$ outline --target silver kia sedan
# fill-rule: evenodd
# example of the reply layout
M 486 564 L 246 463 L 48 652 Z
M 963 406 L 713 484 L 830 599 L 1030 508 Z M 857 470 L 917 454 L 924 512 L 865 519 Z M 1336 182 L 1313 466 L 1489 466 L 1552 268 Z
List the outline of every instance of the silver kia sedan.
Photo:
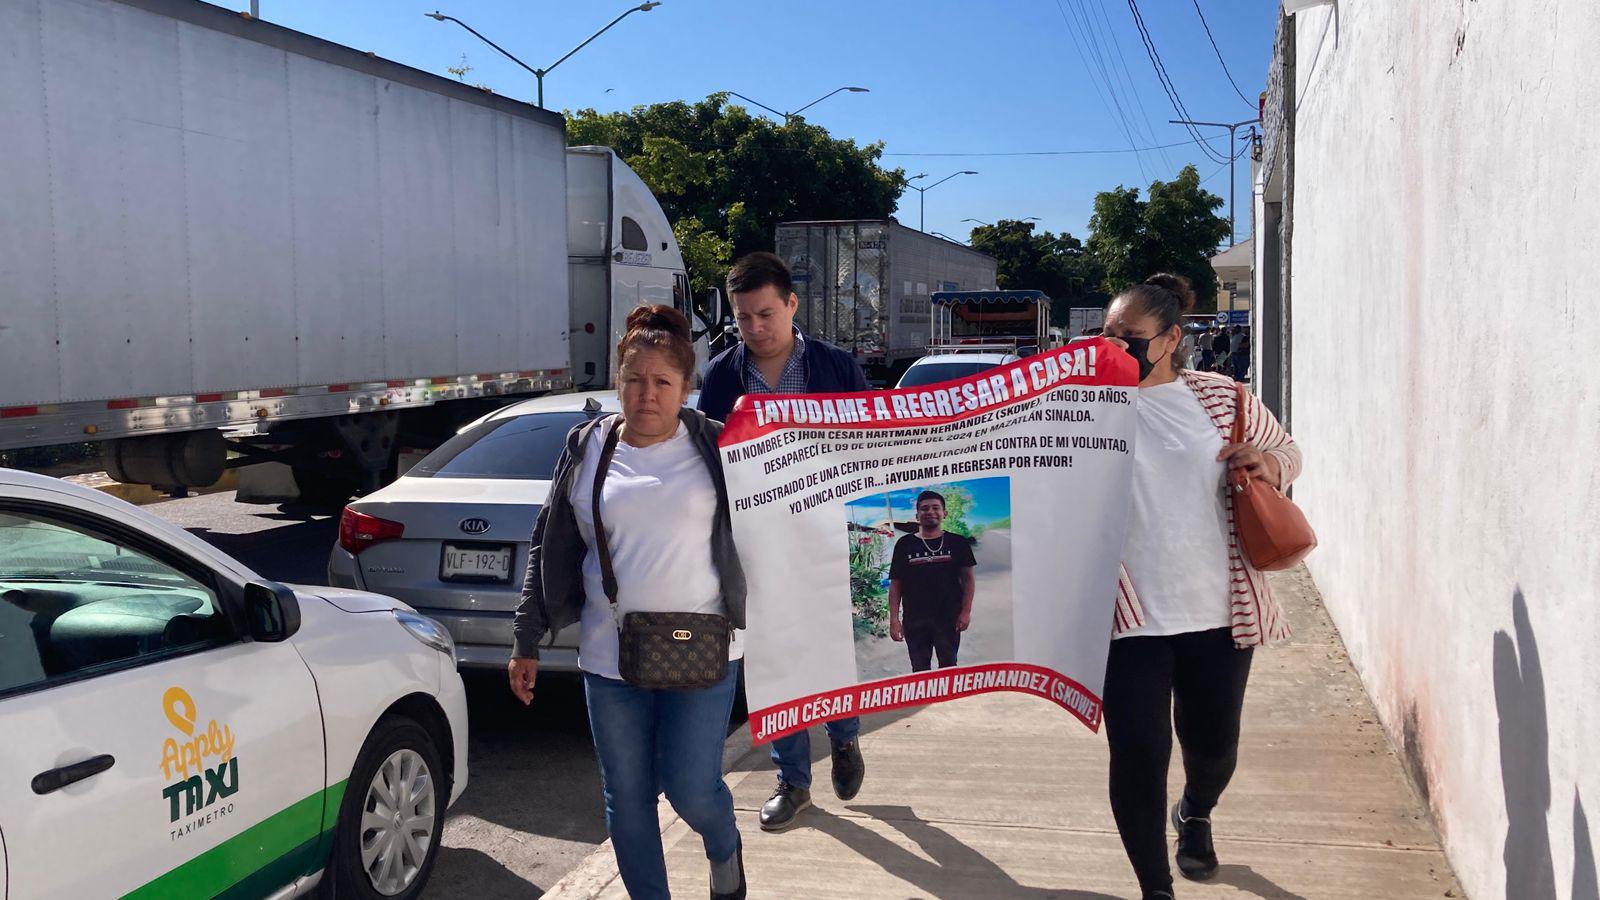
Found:
M 512 618 L 519 601 L 533 524 L 547 496 L 555 464 L 570 428 L 591 418 L 621 411 L 615 391 L 544 396 L 507 406 L 467 426 L 390 485 L 347 505 L 341 516 L 338 542 L 329 555 L 329 580 L 331 585 L 377 592 L 396 597 L 443 625 L 454 639 L 459 667 L 504 668 L 512 646 Z M 542 671 L 577 671 L 578 626 L 572 625 L 540 648 Z

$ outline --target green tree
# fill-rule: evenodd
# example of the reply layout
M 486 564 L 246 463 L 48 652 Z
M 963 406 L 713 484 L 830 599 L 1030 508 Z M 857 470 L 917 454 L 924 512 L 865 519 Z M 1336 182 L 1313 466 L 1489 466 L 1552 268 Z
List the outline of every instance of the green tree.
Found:
M 1201 188 L 1197 170 L 1188 165 L 1171 182 L 1153 181 L 1148 189 L 1148 199 L 1141 199 L 1139 189 L 1122 187 L 1096 195 L 1086 250 L 1103 269 L 1101 288 L 1110 296 L 1160 270 L 1188 276 L 1199 298 L 1198 311 L 1214 311 L 1218 279 L 1208 260 L 1228 234 L 1228 221 L 1216 213 L 1225 204 L 1222 198 Z
M 1047 231 L 1036 234 L 1034 223 L 1001 218 L 992 226 L 981 225 L 971 230 L 970 243 L 973 248 L 995 257 L 997 261 L 997 286 L 1008 289 L 1040 289 L 1052 298 L 1052 320 L 1066 322 L 1066 310 L 1073 306 L 1103 305 L 1107 297 L 1099 291 L 1104 275 L 1097 260 L 1086 251 L 1081 241 L 1067 233 L 1056 235 Z
M 886 589 L 882 583 L 890 564 L 891 542 L 882 536 L 860 531 L 846 531 L 850 542 L 849 566 L 853 612 L 853 627 L 856 638 L 868 635 L 887 636 L 888 605 Z
M 636 107 L 626 112 L 600 113 L 590 108 L 567 112 L 569 145 L 596 144 L 611 147 L 639 174 L 673 222 L 697 289 L 720 285 L 731 260 L 750 251 L 772 248 L 776 223 L 789 219 L 888 218 L 905 186 L 905 171 L 881 167 L 882 143 L 859 146 L 854 141 L 834 138 L 824 129 L 795 118 L 784 125 L 751 114 L 742 106 L 730 105 L 722 92 L 695 103 L 677 101 Z
M 709 231 L 697 218 L 685 217 L 673 221 L 673 229 L 691 279 L 691 287 L 697 296 L 708 288 L 721 286 L 723 276 L 731 264 L 732 243 L 719 234 Z

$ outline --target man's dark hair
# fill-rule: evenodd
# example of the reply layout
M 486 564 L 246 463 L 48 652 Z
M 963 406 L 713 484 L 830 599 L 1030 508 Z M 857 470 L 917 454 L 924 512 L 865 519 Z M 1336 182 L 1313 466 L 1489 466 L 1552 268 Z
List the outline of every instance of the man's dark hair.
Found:
M 948 505 L 944 496 L 938 492 L 927 490 L 920 493 L 916 499 L 915 506 L 920 507 L 923 501 L 931 499 L 936 499 L 941 503 L 941 507 L 947 509 Z
M 750 293 L 768 286 L 775 288 L 783 300 L 787 300 L 793 291 L 791 271 L 781 258 L 770 252 L 758 251 L 746 255 L 735 262 L 728 272 L 726 285 L 729 295 Z

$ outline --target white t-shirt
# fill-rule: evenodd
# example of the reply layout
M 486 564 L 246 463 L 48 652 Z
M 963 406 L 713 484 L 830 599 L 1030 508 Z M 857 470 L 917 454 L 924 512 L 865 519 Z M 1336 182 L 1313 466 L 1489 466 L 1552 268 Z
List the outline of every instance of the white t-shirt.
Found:
M 1231 627 L 1229 559 L 1229 537 L 1224 504 L 1225 464 L 1216 459 L 1224 444 L 1221 433 L 1182 378 L 1175 382 L 1139 389 L 1130 528 L 1123 563 L 1144 611 L 1145 625 L 1116 635 L 1120 637 L 1167 635 Z
M 606 436 L 615 425 L 604 426 L 592 433 L 570 490 L 576 521 L 588 551 L 582 564 L 586 599 L 580 622 L 579 665 L 582 670 L 608 678 L 619 678 L 617 624 L 626 612 L 683 612 L 728 615 L 721 597 L 720 579 L 711 554 L 711 536 L 717 508 L 716 491 L 705 462 L 681 422 L 673 438 L 647 447 L 635 447 L 618 440 L 602 491 L 602 509 L 618 591 L 618 618 L 614 618 L 604 588 L 594 532 L 592 505 L 594 477 Z M 730 644 L 730 660 L 742 658 L 742 632 L 736 631 Z

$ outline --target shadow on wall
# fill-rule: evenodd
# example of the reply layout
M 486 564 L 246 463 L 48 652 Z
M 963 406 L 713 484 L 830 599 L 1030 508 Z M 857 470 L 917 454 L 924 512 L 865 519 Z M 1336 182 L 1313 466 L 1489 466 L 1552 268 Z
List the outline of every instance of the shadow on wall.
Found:
M 1546 817 L 1552 802 L 1549 756 L 1548 716 L 1541 663 L 1524 596 L 1519 588 L 1513 595 L 1513 635 L 1501 630 L 1494 635 L 1493 656 L 1494 689 L 1499 719 L 1500 761 L 1508 824 L 1503 854 L 1506 877 L 1505 896 L 1522 900 L 1556 900 L 1554 864 Z M 1593 850 L 1581 796 L 1575 789 L 1573 805 L 1574 858 L 1571 900 L 1600 900 Z

